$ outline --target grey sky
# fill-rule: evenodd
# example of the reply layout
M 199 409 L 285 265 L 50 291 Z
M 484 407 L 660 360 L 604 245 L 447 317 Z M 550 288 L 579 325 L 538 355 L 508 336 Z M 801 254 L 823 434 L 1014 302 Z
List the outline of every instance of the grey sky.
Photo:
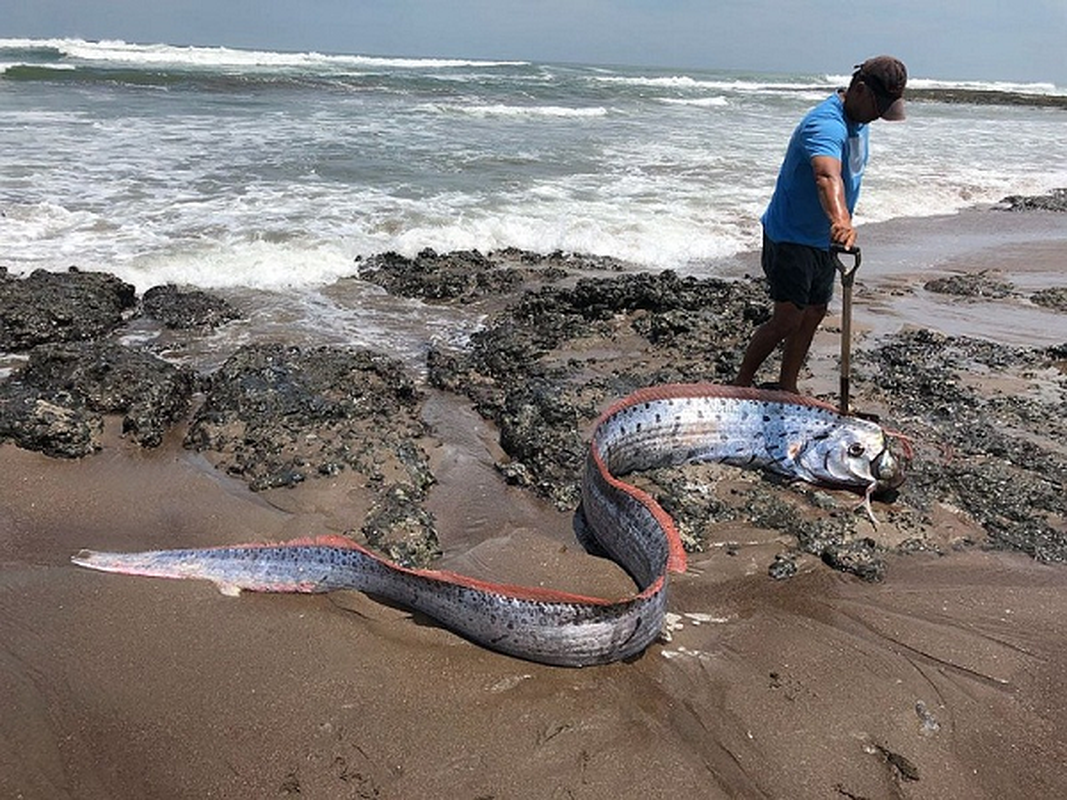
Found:
M 736 69 L 775 72 L 845 73 L 863 57 L 884 52 L 900 56 L 915 77 L 1018 81 L 1048 81 L 1067 87 L 1067 0 L 946 0 L 898 0 L 894 3 L 828 0 L 454 0 L 290 0 L 283 2 L 247 0 L 0 0 L 0 37 L 104 39 L 382 55 L 465 57 Z

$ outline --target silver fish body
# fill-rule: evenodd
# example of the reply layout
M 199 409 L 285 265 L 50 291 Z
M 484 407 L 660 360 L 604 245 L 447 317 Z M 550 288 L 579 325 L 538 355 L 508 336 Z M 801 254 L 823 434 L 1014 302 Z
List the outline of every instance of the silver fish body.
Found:
M 827 405 L 786 393 L 701 384 L 652 387 L 637 392 L 611 407 L 600 419 L 593 434 L 582 481 L 582 511 L 589 536 L 633 577 L 638 591 L 629 597 L 613 600 L 521 586 L 491 583 L 444 571 L 408 569 L 380 557 L 341 536 L 284 543 L 124 554 L 83 551 L 72 558 L 75 564 L 99 570 L 162 577 L 211 579 L 228 595 L 242 591 L 315 592 L 352 589 L 378 595 L 426 614 L 468 639 L 492 649 L 532 661 L 565 666 L 602 664 L 638 655 L 659 636 L 666 611 L 669 573 L 685 571 L 687 558 L 672 519 L 651 496 L 619 478 L 635 470 L 698 461 L 715 461 L 767 469 L 801 480 L 871 491 L 898 485 L 903 478 L 902 466 L 889 451 L 885 432 L 872 422 L 839 415 Z
M 889 450 L 889 437 L 879 424 L 861 418 L 841 415 L 833 407 L 814 399 L 783 392 L 724 386 L 695 384 L 658 386 L 637 391 L 604 414 L 593 435 L 592 449 L 602 452 L 607 470 L 616 475 L 663 466 L 710 461 L 763 469 L 816 484 L 879 490 L 896 487 L 903 479 L 903 466 Z
M 251 544 L 226 547 L 120 553 L 83 550 L 72 558 L 73 563 L 96 570 L 154 577 L 212 580 L 224 594 L 235 595 L 241 591 L 322 593 L 342 589 L 366 592 L 423 613 L 470 640 L 495 650 L 532 661 L 561 666 L 583 666 L 610 662 L 638 654 L 658 635 L 666 611 L 662 577 L 644 592 L 616 601 L 530 587 L 486 582 L 444 571 L 410 569 L 381 558 L 344 537 L 331 536 L 273 544 Z

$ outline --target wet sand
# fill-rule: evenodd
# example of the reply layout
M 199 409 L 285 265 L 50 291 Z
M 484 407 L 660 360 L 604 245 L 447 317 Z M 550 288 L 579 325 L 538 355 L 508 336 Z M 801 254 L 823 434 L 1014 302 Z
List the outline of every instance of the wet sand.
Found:
M 1067 568 L 977 547 L 890 557 L 886 581 L 871 585 L 803 557 L 797 577 L 775 583 L 765 569 L 778 544 L 773 533 L 735 523 L 672 584 L 672 634 L 630 663 L 578 670 L 538 666 L 484 650 L 420 617 L 361 595 L 224 597 L 208 584 L 96 574 L 68 564 L 80 547 L 123 550 L 281 539 L 345 530 L 358 524 L 369 497 L 341 476 L 255 494 L 180 447 L 180 430 L 156 451 L 143 451 L 110 432 L 103 452 L 72 463 L 0 445 L 0 774 L 0 796 L 34 798 L 177 797 L 586 798 L 617 797 L 936 798 L 1050 797 L 1067 795 Z M 1019 215 L 995 232 L 979 216 L 889 223 L 865 232 L 865 263 L 856 295 L 857 343 L 903 325 L 967 327 L 967 334 L 1015 343 L 1033 324 L 1039 344 L 1067 342 L 1065 319 L 1015 297 L 991 302 L 928 296 L 921 283 L 942 273 L 996 268 L 1028 290 L 1061 284 L 1067 221 L 1054 215 Z M 432 456 L 438 482 L 428 501 L 442 535 L 443 566 L 494 578 L 611 595 L 629 592 L 629 581 L 615 566 L 584 554 L 573 539 L 572 516 L 503 481 L 492 465 L 500 455 L 493 428 L 454 397 L 432 394 L 424 413 L 440 440 Z M 835 319 L 829 319 L 802 387 L 816 393 L 837 390 Z M 967 522 L 945 518 L 946 542 Z

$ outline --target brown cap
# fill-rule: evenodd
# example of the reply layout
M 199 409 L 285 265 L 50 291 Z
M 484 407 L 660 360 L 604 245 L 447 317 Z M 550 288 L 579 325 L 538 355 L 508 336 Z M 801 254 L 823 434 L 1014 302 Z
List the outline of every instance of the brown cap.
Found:
M 905 65 L 896 58 L 884 55 L 871 58 L 856 67 L 854 77 L 863 81 L 876 95 L 881 118 L 887 120 L 901 120 L 905 119 L 903 95 L 907 80 L 907 71 Z

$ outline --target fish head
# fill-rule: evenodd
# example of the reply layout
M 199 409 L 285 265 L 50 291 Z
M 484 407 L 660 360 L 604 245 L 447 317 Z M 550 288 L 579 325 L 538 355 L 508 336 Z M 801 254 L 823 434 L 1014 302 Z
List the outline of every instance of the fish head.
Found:
M 886 491 L 900 486 L 905 477 L 905 460 L 895 455 L 889 447 L 891 436 L 878 424 L 864 419 L 850 417 L 837 419 L 835 423 L 813 434 L 802 451 L 799 461 L 814 482 L 865 489 L 866 493 Z

